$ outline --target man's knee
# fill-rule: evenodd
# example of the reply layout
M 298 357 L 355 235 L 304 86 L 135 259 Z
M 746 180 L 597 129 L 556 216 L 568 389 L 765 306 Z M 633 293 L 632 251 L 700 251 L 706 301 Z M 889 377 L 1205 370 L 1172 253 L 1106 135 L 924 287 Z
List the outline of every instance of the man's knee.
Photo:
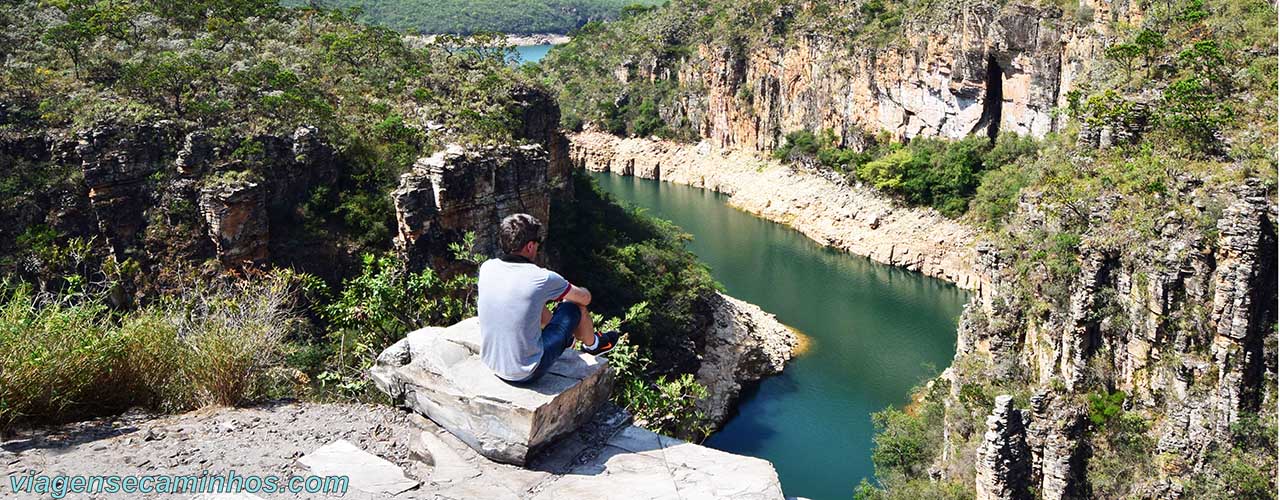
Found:
M 555 308 L 554 316 L 566 316 L 572 320 L 570 324 L 575 325 L 586 312 L 584 307 L 574 304 L 566 302 L 560 302 Z

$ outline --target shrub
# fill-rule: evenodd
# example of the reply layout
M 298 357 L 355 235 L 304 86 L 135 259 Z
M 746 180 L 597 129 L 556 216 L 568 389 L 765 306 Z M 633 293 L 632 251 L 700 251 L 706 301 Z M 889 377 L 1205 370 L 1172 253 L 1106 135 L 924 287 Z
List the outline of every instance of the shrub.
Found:
M 294 289 L 287 275 L 277 274 L 229 283 L 206 283 L 133 313 L 112 313 L 99 297 L 78 294 L 36 294 L 21 286 L 8 291 L 0 306 L 0 369 L 6 382 L 0 385 L 0 428 L 21 420 L 51 419 L 60 420 L 112 413 L 135 405 L 166 411 L 179 411 L 206 405 L 237 405 L 253 399 L 255 385 L 271 366 L 278 366 L 285 338 L 304 326 L 293 307 Z
M 340 291 L 335 294 L 319 280 L 311 279 L 309 283 L 310 292 L 319 298 L 316 308 L 329 327 L 328 336 L 335 349 L 334 356 L 327 364 L 329 369 L 319 375 L 320 382 L 337 387 L 346 396 L 364 396 L 369 385 L 365 373 L 381 351 L 410 332 L 426 326 L 453 324 L 476 314 L 476 278 L 469 269 L 484 261 L 483 256 L 472 253 L 474 234 L 468 232 L 461 241 L 448 246 L 454 257 L 468 270 L 446 278 L 428 267 L 416 273 L 406 270 L 404 262 L 391 255 L 376 256 L 365 254 L 360 275 L 344 280 Z
M 20 419 L 43 418 L 84 411 L 99 390 L 105 388 L 111 367 L 119 357 L 123 347 L 119 336 L 106 320 L 107 309 L 99 302 L 75 302 L 69 299 L 35 295 L 27 287 L 21 287 L 9 294 L 0 307 L 0 370 L 5 381 L 0 386 L 0 429 Z
M 932 457 L 932 448 L 938 444 L 929 437 L 930 431 L 923 417 L 890 408 L 871 415 L 876 429 L 872 458 L 878 476 L 902 476 L 909 477 L 919 475 Z
M 805 130 L 799 130 L 786 134 L 784 144 L 775 150 L 773 153 L 774 158 L 781 160 L 788 161 L 803 157 L 812 157 L 818 153 L 821 147 L 816 137 L 812 132 Z

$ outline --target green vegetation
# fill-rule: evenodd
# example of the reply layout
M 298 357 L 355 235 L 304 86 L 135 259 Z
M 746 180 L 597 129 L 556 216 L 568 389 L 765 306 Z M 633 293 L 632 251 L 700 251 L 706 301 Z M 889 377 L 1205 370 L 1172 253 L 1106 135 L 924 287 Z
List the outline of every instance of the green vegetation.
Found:
M 670 332 L 693 332 L 702 327 L 705 297 L 719 289 L 706 268 L 683 246 L 689 237 L 665 221 L 620 206 L 583 172 L 574 172 L 574 203 L 553 202 L 552 210 L 557 216 L 552 220 L 547 241 L 548 253 L 558 256 L 568 280 L 593 291 L 592 309 L 603 317 L 624 318 L 604 325 L 623 325 L 622 331 L 627 332 L 627 342 L 610 356 L 619 377 L 614 399 L 653 429 L 699 442 L 711 432 L 706 420 L 694 407 L 696 400 L 705 397 L 707 391 L 686 374 L 694 351 L 690 338 Z
M 773 153 L 778 160 L 814 164 L 841 174 L 850 182 L 860 182 L 901 198 L 909 204 L 930 206 L 951 217 L 957 217 L 965 213 L 980 187 L 985 171 L 1019 172 L 1035 157 L 1039 145 L 1032 139 L 1011 134 L 1002 134 L 993 145 L 986 137 L 975 136 L 959 141 L 949 141 L 920 137 L 903 144 L 884 144 L 885 139 L 873 140 L 860 151 L 839 147 L 838 139 L 832 131 L 824 130 L 816 135 L 807 131 L 798 131 L 787 134 L 785 143 Z M 984 191 L 982 213 L 991 220 L 999 220 L 1011 207 L 1007 198 L 1017 194 L 1016 188 L 1010 193 L 1010 187 L 994 187 L 999 181 L 993 176 L 993 184 Z
M 358 255 L 386 251 L 395 224 L 390 201 L 386 195 L 413 161 L 437 150 L 445 143 L 486 144 L 518 142 L 519 119 L 530 95 L 540 98 L 541 90 L 507 63 L 508 49 L 462 50 L 448 40 L 418 46 L 408 44 L 398 31 L 356 23 L 350 16 L 333 10 L 288 10 L 269 0 L 198 1 L 194 2 L 64 0 L 7 2 L 0 7 L 5 62 L 0 69 L 0 136 L 16 144 L 34 137 L 69 137 L 112 129 L 135 135 L 154 126 L 162 148 L 178 148 L 185 133 L 200 131 L 208 137 L 213 154 L 206 169 L 180 175 L 197 177 L 201 186 L 260 179 L 276 186 L 307 173 L 280 170 L 288 161 L 275 147 L 301 127 L 314 127 L 318 140 L 335 149 L 334 174 L 322 185 L 313 185 L 297 207 L 273 207 L 273 239 L 294 241 L 302 251 L 287 257 L 295 264 L 334 280 L 359 265 Z M 36 226 L 31 206 L 46 207 L 83 184 L 83 173 L 49 158 L 19 156 L 0 176 L 0 216 Z M 150 213 L 147 245 L 179 247 L 203 237 L 191 195 L 165 197 L 173 202 Z M 163 192 L 179 174 L 170 166 L 149 177 L 146 189 Z M 39 280 L 19 259 L 5 259 L 3 271 Z M 0 240 L 0 250 L 6 257 L 22 252 L 7 238 Z M 71 236 L 66 228 L 55 228 L 60 244 Z M 154 259 L 157 266 L 179 259 Z
M 111 311 L 100 294 L 83 291 L 58 295 L 32 291 L 29 285 L 4 286 L 0 300 L 0 372 L 5 373 L 5 384 L 0 385 L 0 430 L 19 420 L 60 421 L 141 406 L 164 411 L 178 411 L 211 404 L 239 404 L 270 393 L 289 381 L 273 372 L 284 355 L 286 337 L 297 331 L 303 321 L 293 307 L 293 283 L 284 275 L 270 275 L 254 281 L 210 282 L 130 312 Z
M 538 85 L 507 64 L 509 47 L 465 48 L 455 36 L 422 46 L 407 44 L 400 33 L 358 23 L 348 14 L 324 10 L 286 10 L 267 0 L 172 2 L 65 0 L 53 2 L 9 2 L 0 7 L 0 134 L 9 167 L 0 172 L 0 213 L 6 238 L 0 239 L 0 366 L 0 429 L 18 422 L 43 422 L 109 414 L 135 405 L 167 412 L 288 396 L 322 400 L 379 400 L 364 374 L 378 353 L 409 331 L 425 326 L 450 324 L 475 313 L 475 256 L 469 237 L 450 245 L 454 258 L 441 269 L 412 270 L 387 252 L 395 222 L 388 192 L 413 161 L 449 143 L 473 144 L 521 143 L 528 99 L 546 99 Z M 670 225 L 621 208 L 584 185 L 585 208 L 559 199 L 550 240 L 551 256 L 572 269 L 602 271 L 570 278 L 597 291 L 600 310 L 629 331 L 629 359 L 615 398 L 654 429 L 699 440 L 709 432 L 693 404 L 706 394 L 674 351 L 692 355 L 690 335 L 702 320 L 699 301 L 716 286 Z M 40 154 L 45 137 L 73 137 L 114 130 L 132 139 L 158 134 L 158 168 L 143 177 L 136 203 L 147 209 L 144 242 L 114 252 L 94 229 L 43 214 L 85 211 L 83 169 Z M 305 125 L 334 152 L 332 176 L 303 189 L 271 191 L 271 271 L 248 270 L 221 278 L 218 262 L 198 263 L 208 230 L 195 205 L 198 190 L 289 182 L 306 173 L 291 170 L 281 141 Z M 189 132 L 210 138 L 207 165 L 179 172 L 171 160 Z M 656 112 L 649 106 L 637 112 L 652 123 Z M 37 154 L 28 156 L 20 146 L 30 143 Z
M 1120 268 L 1144 270 L 1134 274 L 1135 290 L 1149 290 L 1149 275 L 1166 271 L 1168 255 L 1186 256 L 1178 241 L 1192 241 L 1211 249 L 1217 240 L 1217 224 L 1232 190 L 1249 181 L 1276 190 L 1275 7 L 1267 2 L 1244 0 L 1214 3 L 1185 0 L 1151 4 L 1140 26 L 1116 25 L 1122 36 L 1104 53 L 1104 70 L 1068 94 L 1064 131 L 1013 148 L 1010 160 L 982 161 L 965 218 L 984 227 L 999 259 L 1009 265 L 1013 294 L 994 304 L 990 318 L 978 311 L 969 319 L 988 335 L 1014 337 L 1057 327 L 1071 307 L 1087 258 L 1102 256 Z M 1088 412 L 1087 478 L 1091 496 L 1102 498 L 1148 497 L 1158 480 L 1181 483 L 1188 498 L 1274 498 L 1275 456 L 1275 402 L 1263 401 L 1257 416 L 1246 412 L 1232 431 L 1232 439 L 1205 457 L 1201 472 L 1193 473 L 1187 456 L 1154 453 L 1165 412 L 1159 402 L 1170 395 L 1157 393 L 1155 408 L 1118 390 L 1112 348 L 1100 347 L 1093 357 L 1083 384 L 1073 392 L 1057 378 L 1044 388 Z M 861 498 L 950 497 L 943 484 L 934 486 L 918 464 L 939 466 L 945 476 L 972 485 L 971 454 L 995 394 L 1013 394 L 1019 407 L 1035 381 L 1020 362 L 1000 355 L 1011 366 L 990 366 L 966 356 L 952 365 L 962 385 L 946 419 L 958 456 L 942 464 L 929 451 L 943 422 L 930 420 L 920 410 L 885 413 L 877 441 L 877 478 L 883 490 L 866 483 L 854 492 Z M 1096 292 L 1089 320 L 1098 322 L 1102 337 L 1122 336 L 1144 318 L 1126 308 L 1111 283 Z M 1187 302 L 1160 319 L 1164 333 L 1193 339 L 1210 329 L 1209 304 Z M 873 144 L 847 164 L 864 166 L 845 174 L 904 172 L 914 141 L 879 159 L 884 147 Z M 840 164 L 824 160 L 821 133 L 809 146 L 806 136 L 790 142 L 820 167 Z M 1077 140 L 1078 131 L 1104 129 L 1133 135 L 1113 135 L 1111 147 L 1101 148 Z M 894 192 L 916 176 L 888 177 L 876 186 Z M 969 164 L 965 155 L 942 155 L 959 165 Z M 1203 346 L 1193 346 L 1187 357 L 1203 356 Z M 946 176 L 921 177 L 927 186 Z M 965 141 L 951 143 L 963 153 Z M 1217 384 L 1212 373 L 1202 383 Z
M 929 389 L 920 388 L 912 399 L 916 401 L 905 410 L 889 408 L 872 415 L 877 432 L 872 456 L 879 488 L 865 479 L 854 489 L 853 496 L 859 500 L 940 499 L 957 500 L 973 498 L 971 482 L 967 484 L 956 481 L 934 481 L 927 477 L 929 467 L 939 456 L 943 442 L 942 431 L 945 415 L 943 404 L 946 395 L 943 383 L 937 383 Z
M 591 21 L 605 21 L 615 19 L 628 12 L 637 12 L 645 7 L 660 4 L 660 0 L 379 0 L 284 0 L 283 4 L 291 6 L 318 5 L 325 8 L 358 9 L 360 20 L 396 29 L 426 34 L 441 34 L 445 33 L 466 35 L 482 32 L 495 32 L 519 34 L 568 33 Z

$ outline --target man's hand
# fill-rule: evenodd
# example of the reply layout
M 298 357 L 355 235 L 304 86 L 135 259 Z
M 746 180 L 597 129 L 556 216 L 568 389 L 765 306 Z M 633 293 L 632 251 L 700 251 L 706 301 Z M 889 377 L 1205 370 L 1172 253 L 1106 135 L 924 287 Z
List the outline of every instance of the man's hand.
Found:
M 586 288 L 570 285 L 570 289 L 562 300 L 584 306 L 589 305 L 592 299 L 591 293 Z

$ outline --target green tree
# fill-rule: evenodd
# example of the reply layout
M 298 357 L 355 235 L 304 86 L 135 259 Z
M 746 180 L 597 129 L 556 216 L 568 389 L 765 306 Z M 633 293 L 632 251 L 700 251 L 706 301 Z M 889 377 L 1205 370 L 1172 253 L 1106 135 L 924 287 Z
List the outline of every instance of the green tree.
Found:
M 1156 58 L 1165 46 L 1165 39 L 1162 33 L 1149 29 L 1142 29 L 1135 38 L 1134 44 L 1141 49 L 1147 71 L 1147 78 L 1152 78 Z
M 1144 49 L 1138 45 L 1133 43 L 1114 44 L 1105 50 L 1105 55 L 1107 58 L 1121 63 L 1124 67 L 1127 81 L 1131 78 L 1133 61 L 1144 54 Z

